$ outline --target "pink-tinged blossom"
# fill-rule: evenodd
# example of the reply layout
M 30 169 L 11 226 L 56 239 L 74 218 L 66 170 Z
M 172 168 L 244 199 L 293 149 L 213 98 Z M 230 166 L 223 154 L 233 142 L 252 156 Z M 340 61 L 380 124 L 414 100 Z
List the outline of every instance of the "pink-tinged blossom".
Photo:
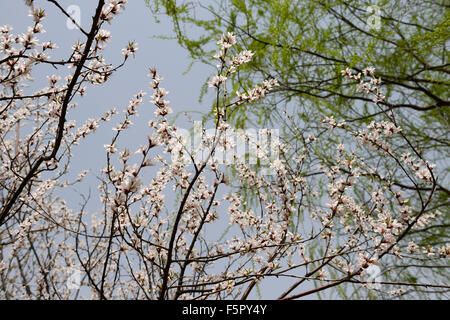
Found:
M 139 44 L 136 42 L 129 42 L 127 46 L 126 47 L 122 49 L 122 54 L 125 58 L 125 59 L 132 55 L 134 56 L 138 49 L 137 45 Z
M 423 248 L 423 253 L 427 254 L 428 257 L 433 257 L 435 254 L 435 249 L 430 245 L 427 246 Z
M 405 289 L 401 288 L 397 289 L 388 291 L 388 294 L 391 296 L 399 296 L 405 293 L 406 291 Z
M 236 43 L 236 39 L 233 33 L 229 32 L 227 34 L 223 34 L 221 38 L 217 43 L 219 45 L 224 49 L 227 49 L 231 47 Z
M 412 241 L 411 241 L 408 243 L 407 252 L 411 254 L 415 254 L 419 252 L 419 246 Z
M 117 152 L 117 148 L 113 143 L 112 145 L 110 144 L 105 144 L 104 146 L 108 153 L 115 153 Z
M 347 78 L 347 79 L 351 79 L 352 78 L 352 74 L 351 70 L 347 67 L 346 69 L 342 70 L 341 69 L 341 74 Z
M 95 38 L 98 42 L 108 42 L 111 38 L 111 36 L 110 31 L 104 29 L 100 29 Z
M 5 26 L 1 26 L 0 29 L 0 34 L 6 34 L 13 30 L 13 28 L 12 27 L 8 25 L 3 25 Z
M 367 67 L 363 69 L 363 73 L 365 76 L 371 74 L 369 75 L 373 75 L 373 74 L 375 70 L 375 68 L 373 67 Z
M 58 48 L 58 46 L 51 41 L 47 41 L 49 42 L 44 42 L 41 44 L 43 51 L 48 50 L 46 49 L 53 50 Z
M 320 280 L 324 280 L 328 278 L 328 272 L 326 270 L 322 269 L 318 272 L 317 277 Z
M 375 68 L 371 67 L 366 67 L 362 73 L 355 74 L 348 68 L 341 71 L 341 74 L 347 78 L 345 79 L 351 80 L 355 80 L 359 82 L 356 88 L 358 92 L 362 92 L 369 93 L 373 95 L 373 102 L 376 103 L 383 101 L 385 97 L 383 93 L 378 86 L 382 83 L 380 78 L 377 79 L 374 74 Z M 370 77 L 370 80 L 366 80 L 365 76 L 366 77 Z
M 443 247 L 438 248 L 438 252 L 441 257 L 446 257 L 446 258 L 450 257 L 450 243 L 448 243 L 442 246 Z
M 46 14 L 44 10 L 37 7 L 33 7 L 30 11 L 29 14 L 29 16 L 33 17 L 33 20 L 37 23 L 41 21 L 45 18 Z
M 220 75 L 215 75 L 212 80 L 208 82 L 208 86 L 211 87 L 218 87 L 227 80 L 227 77 Z
M 235 56 L 231 62 L 231 64 L 235 66 L 236 67 L 242 65 L 251 61 L 251 57 L 255 54 L 251 51 L 249 50 L 245 50 Z

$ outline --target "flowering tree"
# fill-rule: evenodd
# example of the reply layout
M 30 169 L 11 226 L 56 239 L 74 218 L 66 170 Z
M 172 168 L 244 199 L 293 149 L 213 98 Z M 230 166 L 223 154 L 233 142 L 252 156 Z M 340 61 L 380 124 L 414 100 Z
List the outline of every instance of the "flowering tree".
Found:
M 24 35 L 13 35 L 9 26 L 1 27 L 0 129 L 1 141 L 0 281 L 2 298 L 59 299 L 86 297 L 96 299 L 245 299 L 252 296 L 266 281 L 275 277 L 286 279 L 286 287 L 277 287 L 279 299 L 293 299 L 352 283 L 374 294 L 404 295 L 409 288 L 430 288 L 445 293 L 450 286 L 440 283 L 387 282 L 382 280 L 381 264 L 390 265 L 401 259 L 416 257 L 424 261 L 449 258 L 450 245 L 422 247 L 411 241 L 405 242 L 406 235 L 426 227 L 440 212 L 430 205 L 438 185 L 433 167 L 413 145 L 397 123 L 394 111 L 383 112 L 384 119 L 352 131 L 345 122 L 327 116 L 317 127 L 317 134 L 308 136 L 303 144 L 292 143 L 286 135 L 277 140 L 267 129 L 261 131 L 266 139 L 256 139 L 247 131 L 233 128 L 228 119 L 240 108 L 260 101 L 277 88 L 278 80 L 270 78 L 243 92 L 232 93 L 227 88 L 233 85 L 229 79 L 254 56 L 250 50 L 235 51 L 236 37 L 231 33 L 224 34 L 218 42 L 217 73 L 208 84 L 216 93 L 210 130 L 202 129 L 193 147 L 189 135 L 169 121 L 171 111 L 161 77 L 154 68 L 150 69 L 152 97 L 155 112 L 138 150 L 118 149 L 119 142 L 128 132 L 146 93 L 141 91 L 132 98 L 109 141 L 105 142 L 106 157 L 98 188 L 102 210 L 92 214 L 85 212 L 88 196 L 81 209 L 70 208 L 60 195 L 66 186 L 83 181 L 86 171 L 74 182 L 62 180 L 70 170 L 69 162 L 78 145 L 103 122 L 110 121 L 117 112 L 109 109 L 100 119 L 89 119 L 81 126 L 66 118 L 68 108 L 76 108 L 75 97 L 86 93 L 88 85 L 102 84 L 137 51 L 136 43 L 130 43 L 122 52 L 124 62 L 115 67 L 105 62 L 100 54 L 111 37 L 102 24 L 110 21 L 124 8 L 125 0 L 98 1 L 90 31 L 81 30 L 87 41 L 75 43 L 70 59 L 53 62 L 47 53 L 57 47 L 52 42 L 42 43 L 37 39 L 45 13 L 30 3 L 34 23 Z M 30 94 L 24 92 L 25 85 L 31 81 L 31 70 L 43 64 L 72 66 L 74 70 L 62 83 L 59 75 L 49 75 L 49 86 Z M 356 89 L 373 96 L 373 103 L 378 107 L 384 99 L 373 67 L 356 74 L 343 69 L 343 77 L 358 83 Z M 282 111 L 284 127 L 297 132 L 302 129 L 286 108 Z M 406 193 L 392 183 L 398 177 L 407 178 L 414 187 Z M 328 154 L 315 155 L 315 146 L 332 141 L 325 136 L 334 137 L 334 143 L 327 146 Z M 365 200 L 361 201 L 355 195 L 371 180 L 371 187 L 364 190 Z M 175 192 L 178 196 L 176 204 L 166 200 L 166 194 Z M 322 183 L 328 187 L 325 195 L 316 191 Z M 404 151 L 393 148 L 393 141 L 405 145 Z

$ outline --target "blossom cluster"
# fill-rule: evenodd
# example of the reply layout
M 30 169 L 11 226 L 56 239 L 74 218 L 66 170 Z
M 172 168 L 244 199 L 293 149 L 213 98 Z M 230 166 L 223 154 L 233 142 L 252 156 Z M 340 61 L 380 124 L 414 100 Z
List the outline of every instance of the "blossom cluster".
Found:
M 366 67 L 362 72 L 354 73 L 348 68 L 341 71 L 342 75 L 344 75 L 347 79 L 359 81 L 357 88 L 357 91 L 363 91 L 367 93 L 371 93 L 374 95 L 373 102 L 377 103 L 384 100 L 385 97 L 379 87 L 381 83 L 381 78 L 376 78 L 374 74 L 375 68 L 371 67 Z M 370 79 L 366 81 L 365 77 L 369 77 Z
M 219 70 L 218 74 L 213 77 L 208 83 L 208 87 L 214 87 L 220 90 L 222 87 L 226 97 L 226 82 L 233 73 L 241 66 L 250 62 L 254 53 L 249 50 L 244 50 L 234 56 L 230 59 L 227 56 L 228 51 L 236 42 L 235 35 L 229 31 L 227 34 L 223 34 L 221 40 L 217 42 L 220 46 L 220 51 L 213 57 L 219 60 L 219 64 L 217 66 Z M 277 80 L 272 78 L 264 80 L 261 86 L 257 85 L 253 88 L 246 91 L 245 93 L 235 92 L 236 100 L 230 104 L 225 106 L 225 109 L 243 104 L 247 104 L 260 99 L 264 98 L 266 94 L 279 84 Z

